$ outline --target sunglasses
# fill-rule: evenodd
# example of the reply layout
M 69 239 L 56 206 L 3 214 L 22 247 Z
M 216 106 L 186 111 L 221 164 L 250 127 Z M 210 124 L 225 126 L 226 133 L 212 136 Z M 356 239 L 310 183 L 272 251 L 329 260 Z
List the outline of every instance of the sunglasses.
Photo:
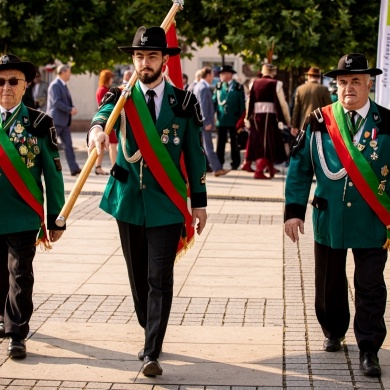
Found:
M 24 79 L 12 78 L 8 79 L 0 78 L 0 87 L 3 87 L 7 81 L 10 86 L 14 86 L 18 85 L 19 81 L 25 81 Z

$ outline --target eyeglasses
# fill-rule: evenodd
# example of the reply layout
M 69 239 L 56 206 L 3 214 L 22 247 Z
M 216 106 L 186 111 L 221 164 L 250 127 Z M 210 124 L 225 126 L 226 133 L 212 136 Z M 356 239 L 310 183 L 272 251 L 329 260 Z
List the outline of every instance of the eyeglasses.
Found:
M 25 80 L 24 79 L 12 78 L 8 79 L 0 78 L 0 87 L 3 87 L 7 81 L 10 86 L 17 86 L 20 80 L 25 82 Z

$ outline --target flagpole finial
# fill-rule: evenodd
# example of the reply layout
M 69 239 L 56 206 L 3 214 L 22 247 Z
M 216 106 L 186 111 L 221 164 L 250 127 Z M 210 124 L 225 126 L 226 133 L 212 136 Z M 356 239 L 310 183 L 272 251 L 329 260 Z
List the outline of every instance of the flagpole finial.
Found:
M 181 9 L 182 9 L 184 4 L 184 0 L 172 0 L 173 2 L 174 3 L 180 5 Z

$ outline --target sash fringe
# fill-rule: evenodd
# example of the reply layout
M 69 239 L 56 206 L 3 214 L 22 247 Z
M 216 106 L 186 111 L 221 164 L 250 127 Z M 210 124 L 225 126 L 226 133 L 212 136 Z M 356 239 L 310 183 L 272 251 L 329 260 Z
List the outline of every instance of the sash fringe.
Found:
M 186 253 L 188 250 L 192 248 L 195 242 L 195 236 L 193 236 L 188 242 L 186 237 L 181 239 L 182 241 L 183 247 L 179 250 L 178 250 L 176 254 L 175 263 L 179 261 Z

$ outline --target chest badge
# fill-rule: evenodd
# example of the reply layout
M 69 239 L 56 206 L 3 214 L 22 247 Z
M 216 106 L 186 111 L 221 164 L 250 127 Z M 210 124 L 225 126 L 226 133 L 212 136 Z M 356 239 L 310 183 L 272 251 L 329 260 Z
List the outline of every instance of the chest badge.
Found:
M 168 129 L 164 129 L 163 132 L 163 134 L 161 136 L 161 142 L 164 144 L 168 144 L 169 140 L 169 135 L 170 131 Z
M 180 143 L 180 139 L 178 135 L 177 134 L 177 130 L 179 129 L 179 125 L 175 124 L 172 125 L 172 126 L 174 133 L 173 143 L 176 145 L 179 145 Z

